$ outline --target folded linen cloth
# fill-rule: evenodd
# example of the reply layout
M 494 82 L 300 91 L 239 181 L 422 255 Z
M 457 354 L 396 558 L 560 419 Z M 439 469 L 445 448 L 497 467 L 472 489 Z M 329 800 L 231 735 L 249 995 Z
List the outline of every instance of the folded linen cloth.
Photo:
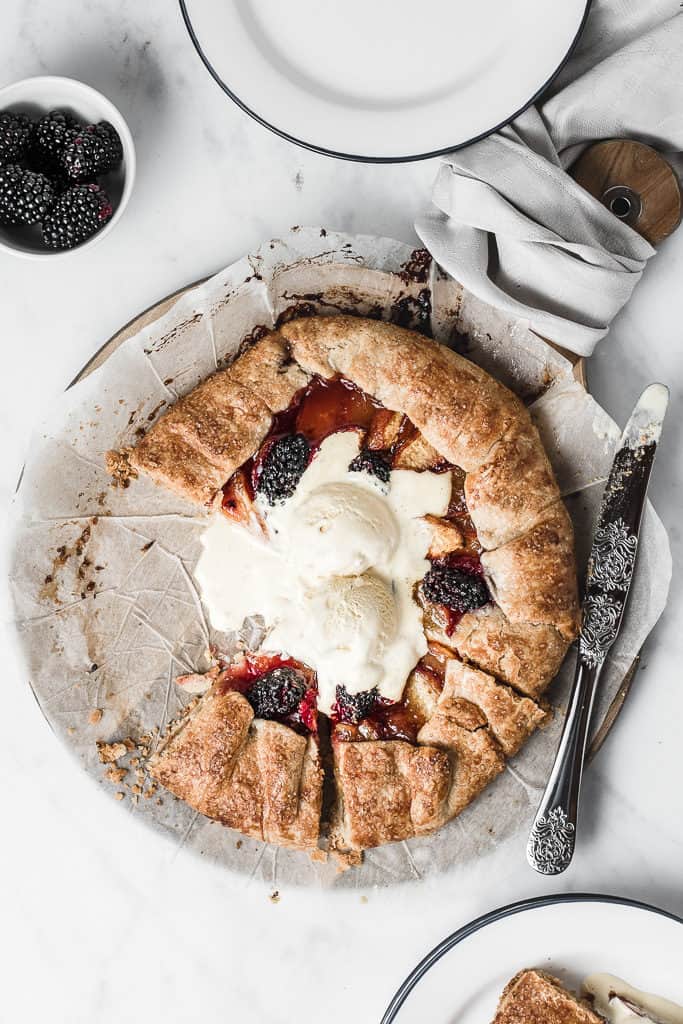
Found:
M 680 0 L 593 0 L 584 32 L 571 59 L 536 107 L 531 107 L 503 130 L 444 157 L 433 188 L 433 206 L 416 220 L 416 231 L 437 262 L 477 297 L 526 321 L 537 333 L 578 354 L 589 355 L 630 296 L 654 250 L 636 231 L 621 221 L 569 177 L 567 169 L 586 145 L 608 138 L 634 138 L 652 145 L 668 156 L 683 152 L 683 22 Z

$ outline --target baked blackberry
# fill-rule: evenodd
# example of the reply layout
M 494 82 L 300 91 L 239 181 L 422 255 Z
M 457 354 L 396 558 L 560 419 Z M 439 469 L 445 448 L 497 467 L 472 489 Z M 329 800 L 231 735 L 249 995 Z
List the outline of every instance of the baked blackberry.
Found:
M 257 492 L 265 497 L 271 506 L 291 496 L 308 464 L 310 457 L 310 445 L 303 434 L 289 434 L 275 440 L 269 448 L 262 463 L 256 486 Z
M 42 116 L 33 129 L 30 142 L 29 153 L 29 161 L 34 168 L 48 173 L 56 171 L 60 168 L 61 158 L 67 146 L 76 136 L 79 126 L 77 121 L 70 114 L 57 110 L 53 110 Z
M 255 716 L 264 719 L 276 720 L 290 715 L 297 709 L 305 695 L 307 687 L 304 677 L 292 667 L 284 666 L 272 670 L 256 680 L 246 694 L 247 699 L 253 708 Z
M 26 225 L 35 224 L 43 218 L 55 199 L 54 189 L 49 179 L 43 174 L 25 169 L 17 165 L 11 164 L 5 167 L 0 167 L 0 222 L 7 225 Z
M 3 110 L 0 114 L 0 166 L 15 163 L 23 159 L 27 152 L 31 135 L 31 121 L 26 115 Z
M 336 690 L 336 703 L 335 710 L 338 721 L 346 723 L 355 724 L 368 717 L 376 705 L 379 695 L 376 687 L 369 690 L 350 695 L 343 685 L 337 685 Z
M 77 132 L 71 141 L 67 143 L 61 155 L 60 161 L 62 169 L 72 182 L 81 182 L 92 181 L 99 175 L 107 173 L 119 164 L 123 157 L 123 148 L 117 132 L 109 122 L 103 121 L 95 125 L 88 125 Z
M 58 196 L 43 220 L 42 231 L 44 244 L 50 249 L 69 249 L 76 246 L 100 230 L 111 217 L 113 212 L 111 201 L 105 191 L 98 184 L 81 184 L 72 187 Z
M 388 483 L 390 478 L 391 466 L 388 455 L 384 452 L 378 450 L 368 449 L 362 449 L 349 465 L 349 471 L 356 472 L 364 471 L 369 473 L 384 483 Z
M 434 564 L 422 580 L 422 591 L 425 598 L 434 603 L 443 605 L 462 614 L 482 606 L 490 600 L 489 591 L 484 581 L 479 577 L 445 565 Z

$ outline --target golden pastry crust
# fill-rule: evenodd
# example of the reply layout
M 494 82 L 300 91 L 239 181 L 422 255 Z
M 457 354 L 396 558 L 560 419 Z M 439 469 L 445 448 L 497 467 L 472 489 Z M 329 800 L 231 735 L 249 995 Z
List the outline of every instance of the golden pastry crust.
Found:
M 531 969 L 521 971 L 508 982 L 501 996 L 496 1015 L 492 1024 L 604 1024 L 602 1017 L 598 1016 L 590 1007 L 565 988 L 558 979 L 542 971 Z
M 129 460 L 135 471 L 142 472 L 192 501 L 207 505 L 233 472 L 253 454 L 267 434 L 272 419 L 270 411 L 262 401 L 229 378 L 228 371 L 222 371 L 209 378 L 175 404 L 151 429 L 132 451 Z
M 529 531 L 495 550 L 483 552 L 481 562 L 495 600 L 510 621 L 551 625 L 569 642 L 577 635 L 579 626 L 579 603 L 574 556 L 573 533 L 571 521 L 562 502 L 558 501 L 546 511 Z
M 497 742 L 487 727 L 486 718 L 473 704 L 453 696 L 444 690 L 439 700 L 435 713 L 422 728 L 418 734 L 418 743 L 432 745 L 446 751 L 451 764 L 451 781 L 448 797 L 448 818 L 455 817 L 478 796 L 481 791 L 503 771 L 504 757 Z
M 429 626 L 426 631 L 428 639 L 457 652 L 463 658 L 507 683 L 534 700 L 539 698 L 557 673 L 567 651 L 567 641 L 551 626 L 509 621 L 496 605 L 487 605 L 463 616 L 451 635 L 446 634 L 443 627 Z
M 450 774 L 448 759 L 441 751 L 426 746 L 416 747 L 402 740 L 334 743 L 333 748 L 337 801 L 332 828 L 331 844 L 335 849 L 357 851 L 387 843 L 406 839 L 435 830 L 446 820 L 446 802 L 449 790 Z
M 185 723 L 148 762 L 149 773 L 166 788 L 200 812 L 257 839 L 301 849 L 312 849 L 317 845 L 322 797 L 322 774 L 316 741 L 312 736 L 307 738 L 276 722 L 255 719 L 249 702 L 238 692 L 224 690 L 219 682 L 214 684 Z
M 339 374 L 351 380 L 390 409 L 406 414 L 423 436 L 444 458 L 468 472 L 480 465 L 493 444 L 502 438 L 514 421 L 527 422 L 528 414 L 516 396 L 475 365 L 450 350 L 418 334 L 384 322 L 345 316 L 308 318 L 288 322 L 279 330 L 290 342 L 294 359 L 308 371 L 327 377 Z
M 484 549 L 496 548 L 512 540 L 532 527 L 544 510 L 559 500 L 560 494 L 547 456 L 542 446 L 538 432 L 531 423 L 516 424 L 504 438 L 495 444 L 482 464 L 465 477 L 465 497 L 468 511 L 477 531 L 477 536 Z
M 288 408 L 295 394 L 310 382 L 310 375 L 299 366 L 292 356 L 289 344 L 275 331 L 269 333 L 245 350 L 226 371 L 232 380 L 246 388 L 265 404 L 273 414 Z
M 506 757 L 514 756 L 529 736 L 549 719 L 549 714 L 531 699 L 518 695 L 509 687 L 498 682 L 490 675 L 454 659 L 447 663 L 445 675 L 444 696 L 453 699 L 462 698 L 476 706 L 483 715 L 490 731 L 497 741 Z
M 208 506 L 221 486 L 257 449 L 269 430 L 273 414 L 286 408 L 297 392 L 307 384 L 310 378 L 292 358 L 287 342 L 272 331 L 248 349 L 228 368 L 215 373 L 178 401 L 157 422 L 128 454 L 128 461 L 134 472 L 145 472 L 153 479 L 194 502 Z M 113 454 L 109 455 L 109 464 L 115 466 Z
M 188 500 L 203 505 L 209 505 L 224 480 L 223 473 L 190 444 L 171 429 L 165 427 L 157 432 L 153 427 L 133 449 L 126 449 L 131 477 L 137 477 L 139 472 L 143 472 L 156 483 L 163 485 Z M 115 453 L 107 453 L 108 465 Z

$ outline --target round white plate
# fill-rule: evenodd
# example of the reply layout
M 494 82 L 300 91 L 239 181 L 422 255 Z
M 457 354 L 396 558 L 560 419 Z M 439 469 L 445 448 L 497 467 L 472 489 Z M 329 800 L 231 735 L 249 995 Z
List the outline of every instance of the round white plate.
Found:
M 646 905 L 608 896 L 590 895 L 570 895 L 525 901 L 487 914 L 446 939 L 419 964 L 397 992 L 380 1024 L 474 1024 L 487 1024 L 493 1019 L 499 997 L 506 983 L 522 968 L 535 967 L 548 971 L 577 991 L 586 975 L 598 971 L 618 975 L 637 987 L 683 1003 L 683 920 Z
M 566 60 L 583 26 L 591 0 L 567 0 L 549 5 L 548 0 L 426 0 L 298 0 L 293 4 L 275 0 L 179 0 L 193 42 L 211 74 L 234 101 L 266 127 L 299 144 L 338 157 L 374 161 L 399 161 L 419 159 L 447 152 L 487 134 L 514 118 L 544 89 Z

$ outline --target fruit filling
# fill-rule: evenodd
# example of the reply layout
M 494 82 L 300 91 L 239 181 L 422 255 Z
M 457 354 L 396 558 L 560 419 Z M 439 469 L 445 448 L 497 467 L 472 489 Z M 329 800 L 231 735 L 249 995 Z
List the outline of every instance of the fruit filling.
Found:
M 293 659 L 276 655 L 247 653 L 236 661 L 220 665 L 220 686 L 226 690 L 234 690 L 243 694 L 252 706 L 255 717 L 280 722 L 303 734 L 317 733 L 317 688 L 314 671 Z
M 282 435 L 271 441 L 266 447 L 260 460 L 254 464 L 252 472 L 252 486 L 256 492 L 263 495 L 270 505 L 292 496 L 301 477 L 311 459 L 311 448 L 305 436 L 300 433 Z
M 372 740 L 403 740 L 414 743 L 423 721 L 419 713 L 406 698 L 393 702 L 381 697 L 376 689 L 353 695 L 346 694 L 343 687 L 338 687 L 338 700 L 332 710 L 333 733 L 332 737 L 335 742 L 354 742 Z

